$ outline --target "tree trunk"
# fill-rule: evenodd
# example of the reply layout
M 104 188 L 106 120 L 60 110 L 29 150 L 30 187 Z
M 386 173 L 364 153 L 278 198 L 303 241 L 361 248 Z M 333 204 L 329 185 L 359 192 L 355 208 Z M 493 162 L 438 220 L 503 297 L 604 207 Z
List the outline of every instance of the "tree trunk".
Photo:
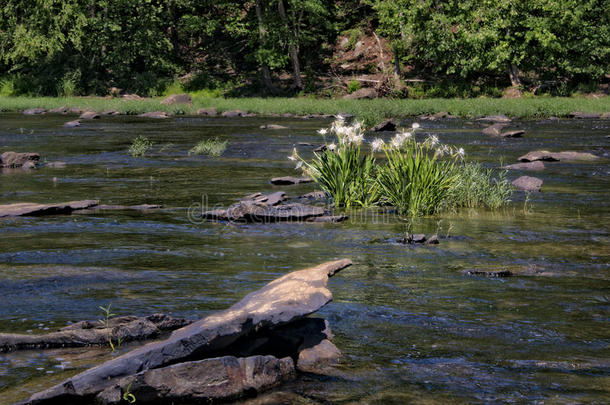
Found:
M 266 42 L 266 30 L 264 25 L 263 14 L 261 3 L 261 0 L 257 0 L 255 4 L 255 9 L 258 22 L 260 43 L 261 43 L 261 47 L 264 47 Z M 273 94 L 277 94 L 277 90 L 273 84 L 271 79 L 271 75 L 269 67 L 266 62 L 262 61 L 261 64 L 261 70 L 262 74 L 263 84 L 268 91 Z
M 401 72 L 400 65 L 399 55 L 398 46 L 394 46 L 393 48 L 394 54 L 394 76 L 395 80 L 399 80 Z
M 519 78 L 518 69 L 516 65 L 512 63 L 510 63 L 508 68 L 508 72 L 512 87 L 516 87 L 521 86 L 521 82 Z
M 302 89 L 303 87 L 301 76 L 301 72 L 300 65 L 298 57 L 298 50 L 295 44 L 298 38 L 292 38 L 288 45 L 289 50 L 289 54 L 291 61 L 293 69 L 293 74 L 294 86 L 298 89 Z M 286 14 L 284 6 L 283 0 L 278 0 L 278 12 L 280 16 L 286 27 L 287 31 L 290 31 L 289 23 Z

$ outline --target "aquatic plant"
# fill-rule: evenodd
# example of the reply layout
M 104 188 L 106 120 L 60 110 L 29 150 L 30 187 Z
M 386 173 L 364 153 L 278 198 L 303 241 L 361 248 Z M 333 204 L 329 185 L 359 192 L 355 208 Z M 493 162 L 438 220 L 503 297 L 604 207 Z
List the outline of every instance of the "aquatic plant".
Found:
M 189 155 L 193 154 L 206 155 L 210 156 L 217 157 L 222 155 L 226 149 L 228 141 L 221 141 L 216 137 L 210 139 L 202 140 L 189 150 Z
M 479 163 L 465 163 L 454 166 L 455 181 L 449 191 L 448 196 L 445 202 L 445 208 L 452 209 L 463 207 L 471 208 L 484 207 L 492 209 L 497 209 L 509 202 L 513 191 L 511 184 L 506 178 L 506 171 L 500 171 L 495 179 L 493 170 L 483 168 Z
M 370 152 L 363 152 L 364 130 L 361 123 L 346 124 L 341 116 L 330 127 L 317 130 L 320 135 L 332 134 L 337 138 L 333 143 L 326 143 L 323 151 L 314 153 L 314 158 L 308 162 L 300 156 L 295 148 L 289 159 L 297 162 L 296 168 L 300 169 L 313 178 L 324 191 L 330 195 L 335 206 L 348 208 L 357 206 L 388 205 L 395 206 L 399 213 L 410 218 L 462 207 L 486 207 L 495 209 L 509 202 L 512 189 L 505 177 L 505 172 L 500 173 L 498 179 L 493 178 L 491 170 L 484 169 L 478 164 L 464 163 L 465 153 L 464 149 L 441 144 L 437 136 L 433 135 L 418 143 L 414 135 L 420 126 L 415 122 L 411 129 L 399 131 L 388 143 L 379 138 L 370 141 Z M 382 150 L 385 155 L 385 160 L 378 162 L 374 155 Z
M 456 160 L 460 158 L 463 151 L 454 151 L 446 145 L 440 145 L 436 136 L 431 136 L 424 142 L 417 142 L 412 133 L 419 127 L 414 123 L 413 131 L 409 132 L 398 132 L 388 145 L 384 144 L 379 146 L 385 153 L 388 163 L 380 166 L 376 180 L 382 196 L 382 200 L 396 207 L 400 213 L 411 217 L 434 214 L 440 210 L 456 178 L 453 169 Z M 449 155 L 450 159 L 440 160 L 445 154 Z
M 367 207 L 376 203 L 378 196 L 375 185 L 375 157 L 371 154 L 362 153 L 361 146 L 364 139 L 364 130 L 359 122 L 347 126 L 342 116 L 338 116 L 336 120 L 329 129 L 323 129 L 317 132 L 325 137 L 328 132 L 335 135 L 337 141 L 326 145 L 323 151 L 314 153 L 313 161 L 308 162 L 301 158 L 295 149 L 289 159 L 297 162 L 297 169 L 302 167 L 304 172 L 315 180 L 323 190 L 330 195 L 335 206 L 349 208 L 353 206 Z
M 153 144 L 148 138 L 142 135 L 138 135 L 133 141 L 129 148 L 129 153 L 134 157 L 142 157 L 146 154 L 148 150 L 152 148 Z

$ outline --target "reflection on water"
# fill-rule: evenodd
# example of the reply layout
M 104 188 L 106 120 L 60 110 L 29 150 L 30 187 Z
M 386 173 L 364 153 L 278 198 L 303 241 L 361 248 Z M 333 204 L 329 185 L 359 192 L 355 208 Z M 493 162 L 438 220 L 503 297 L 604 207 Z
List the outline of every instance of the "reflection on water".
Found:
M 105 118 L 76 129 L 61 128 L 65 116 L 26 117 L 3 113 L 0 117 L 0 149 L 40 153 L 45 161 L 66 161 L 67 168 L 42 168 L 31 173 L 17 170 L 0 174 L 0 203 L 28 201 L 47 202 L 96 198 L 107 204 L 163 204 L 167 209 L 150 213 L 112 212 L 80 215 L 0 220 L 0 331 L 42 333 L 78 320 L 100 318 L 99 306 L 111 303 L 117 313 L 145 315 L 156 312 L 195 318 L 227 306 L 281 274 L 335 258 L 350 257 L 356 264 L 330 281 L 336 300 L 319 312 L 330 321 L 346 358 L 334 377 L 307 376 L 283 388 L 287 397 L 335 402 L 402 403 L 531 401 L 604 403 L 610 396 L 610 273 L 610 193 L 608 157 L 588 163 L 549 163 L 546 170 L 533 175 L 544 179 L 543 193 L 532 195 L 524 207 L 524 194 L 516 193 L 511 206 L 499 212 L 469 211 L 415 221 L 415 232 L 441 234 L 440 246 L 406 246 L 390 242 L 405 232 L 405 224 L 395 216 L 383 221 L 363 212 L 344 224 L 297 224 L 235 225 L 189 222 L 186 208 L 206 197 L 209 205 L 227 205 L 249 193 L 284 189 L 292 197 L 314 190 L 313 184 L 279 187 L 268 184 L 271 177 L 296 174 L 286 157 L 298 142 L 320 143 L 316 130 L 322 120 L 178 118 L 159 122 L 122 117 Z M 438 133 L 441 141 L 465 147 L 469 158 L 491 166 L 514 162 L 518 156 L 535 149 L 588 151 L 603 155 L 608 145 L 608 121 L 518 122 L 527 131 L 524 139 L 498 140 L 481 135 L 478 124 L 460 121 L 424 123 L 425 131 Z M 0 354 L 0 403 L 9 403 L 113 356 L 103 349 L 68 349 Z M 224 156 L 216 159 L 187 155 L 187 151 L 201 139 L 218 136 L 230 141 Z M 126 154 L 130 142 L 142 133 L 156 144 L 150 156 L 138 160 Z M 466 271 L 510 271 L 514 277 L 492 278 L 467 276 Z M 275 121 L 291 129 L 264 132 L 257 127 Z M 511 172 L 510 179 L 526 173 Z M 305 156 L 312 148 L 300 147 Z

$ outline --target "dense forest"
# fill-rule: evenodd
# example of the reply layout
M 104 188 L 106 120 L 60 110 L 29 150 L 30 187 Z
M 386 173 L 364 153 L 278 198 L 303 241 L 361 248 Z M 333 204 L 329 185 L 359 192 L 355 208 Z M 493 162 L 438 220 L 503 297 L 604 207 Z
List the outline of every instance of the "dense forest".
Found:
M 171 90 L 201 91 L 217 96 L 316 94 L 326 96 L 353 93 L 362 87 L 374 87 L 375 95 L 401 97 L 502 95 L 509 88 L 533 94 L 567 95 L 575 91 L 595 92 L 606 91 L 610 62 L 610 5 L 608 0 L 244 0 L 2 0 L 0 10 L 0 95 L 105 95 L 114 87 L 144 95 L 158 95 Z

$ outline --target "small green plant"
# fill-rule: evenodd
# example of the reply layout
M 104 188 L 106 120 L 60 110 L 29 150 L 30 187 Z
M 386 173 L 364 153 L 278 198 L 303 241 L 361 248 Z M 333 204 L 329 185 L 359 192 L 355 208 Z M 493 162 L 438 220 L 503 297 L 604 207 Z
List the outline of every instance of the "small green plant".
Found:
M 16 95 L 14 79 L 10 77 L 6 77 L 0 80 L 0 97 L 8 97 Z
M 131 404 L 135 403 L 136 402 L 136 398 L 135 395 L 130 392 L 132 384 L 131 382 L 127 387 L 125 391 L 122 396 L 122 399 Z
M 104 327 L 107 331 L 107 341 L 110 347 L 113 352 L 118 348 L 119 348 L 123 340 L 119 338 L 117 342 L 117 346 L 116 347 L 112 339 L 112 330 L 110 326 L 110 319 L 117 314 L 111 313 L 111 303 L 107 307 L 99 306 L 100 310 L 101 310 L 103 315 L 103 319 L 98 320 Z
M 216 137 L 209 139 L 203 140 L 196 144 L 193 148 L 189 150 L 189 155 L 194 154 L 202 155 L 200 154 L 216 157 L 221 156 L 225 152 L 227 145 L 228 141 L 222 141 Z
M 129 148 L 129 153 L 134 157 L 142 157 L 152 148 L 153 144 L 148 138 L 142 135 L 138 135 L 133 141 Z
M 348 83 L 347 88 L 347 90 L 349 94 L 353 93 L 361 88 L 361 85 L 359 81 L 357 80 L 352 80 Z

